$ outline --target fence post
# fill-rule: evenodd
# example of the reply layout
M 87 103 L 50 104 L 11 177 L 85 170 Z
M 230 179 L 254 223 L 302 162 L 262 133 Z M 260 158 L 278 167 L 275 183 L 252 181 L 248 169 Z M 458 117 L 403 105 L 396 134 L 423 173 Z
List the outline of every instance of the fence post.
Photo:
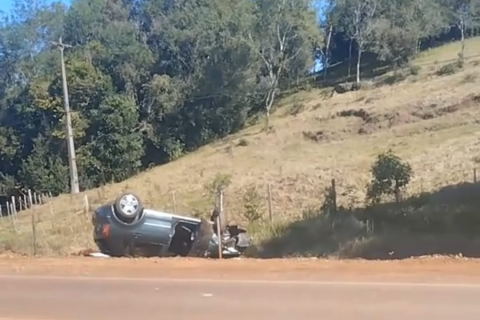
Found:
M 29 205 L 30 209 L 33 205 L 33 202 L 31 189 L 28 190 Z
M 175 214 L 177 214 L 176 196 L 176 194 L 175 190 L 172 191 L 172 195 L 173 209 Z
M 12 223 L 14 230 L 14 232 L 17 233 L 17 228 L 15 219 L 14 215 L 15 209 L 12 203 L 10 204 L 11 208 L 10 210 L 11 214 Z
M 14 226 L 15 232 L 16 230 L 16 218 L 17 214 L 16 201 L 14 196 L 11 197 L 12 201 L 12 222 Z
M 24 207 L 26 211 L 27 210 L 29 206 L 28 207 L 27 196 L 25 193 L 23 196 Z
M 270 182 L 267 186 L 268 196 L 268 206 L 269 216 L 270 222 L 273 222 L 273 218 L 272 201 L 272 195 Z
M 473 170 L 473 177 L 474 183 L 477 183 L 477 171 L 475 167 Z
M 335 179 L 332 179 L 332 184 L 331 188 L 333 204 L 333 212 L 336 213 L 337 211 L 337 198 L 336 187 L 336 183 Z
M 55 218 L 53 206 L 52 201 L 49 201 L 50 211 L 51 216 L 52 230 L 56 231 L 55 222 Z
M 13 213 L 13 216 L 15 216 L 17 212 L 16 207 L 16 201 L 14 196 L 11 197 L 13 210 L 12 209 Z
M 219 209 L 219 213 L 216 218 L 217 226 L 218 247 L 218 251 L 219 259 L 223 259 L 223 252 L 222 243 L 221 224 L 221 217 L 223 213 L 223 191 L 220 191 L 218 195 L 219 199 L 218 200 Z
M 3 211 L 3 209 L 0 203 L 0 212 L 2 224 L 8 224 L 8 212 L 7 214 L 8 210 L 8 203 L 7 206 L 7 211 Z
M 88 215 L 88 214 L 90 211 L 89 202 L 88 195 L 85 195 L 84 198 L 84 207 L 85 215 L 89 216 Z
M 32 237 L 33 253 L 34 257 L 37 253 L 37 242 L 36 225 L 35 212 L 32 212 L 31 220 L 32 222 Z

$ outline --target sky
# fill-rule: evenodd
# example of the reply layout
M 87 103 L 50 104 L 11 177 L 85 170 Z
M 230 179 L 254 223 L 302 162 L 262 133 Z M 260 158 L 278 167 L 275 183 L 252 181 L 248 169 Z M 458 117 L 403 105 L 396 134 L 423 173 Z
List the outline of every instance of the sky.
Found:
M 13 4 L 15 0 L 0 0 L 0 11 L 3 11 L 7 13 L 12 9 L 13 5 Z M 72 0 L 58 0 L 67 4 L 71 3 Z M 52 0 L 46 0 L 47 3 L 57 2 L 56 1 Z

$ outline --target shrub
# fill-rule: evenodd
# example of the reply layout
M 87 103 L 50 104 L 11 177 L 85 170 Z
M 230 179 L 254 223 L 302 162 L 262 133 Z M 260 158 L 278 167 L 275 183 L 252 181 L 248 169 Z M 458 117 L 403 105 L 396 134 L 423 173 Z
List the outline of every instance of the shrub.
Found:
M 419 75 L 421 68 L 420 66 L 413 66 L 413 65 L 409 67 L 410 74 L 415 76 L 418 75 Z
M 213 198 L 220 192 L 226 189 L 231 183 L 231 175 L 218 173 L 212 181 L 204 186 L 205 189 L 210 197 Z
M 250 185 L 245 191 L 243 195 L 244 215 L 245 219 L 250 223 L 258 221 L 262 219 L 263 214 L 264 210 L 263 205 L 263 199 L 259 193 L 257 187 L 254 185 Z
M 328 215 L 336 213 L 337 209 L 336 196 L 336 192 L 333 187 L 334 186 L 329 186 L 324 189 L 324 199 L 323 203 L 321 207 L 321 212 Z
M 472 83 L 476 82 L 476 81 L 478 77 L 477 73 L 470 73 L 466 75 L 465 75 L 462 80 L 461 83 L 464 84 Z
M 408 185 L 412 177 L 412 170 L 411 165 L 403 161 L 390 150 L 379 155 L 376 160 L 371 169 L 372 179 L 367 188 L 367 199 L 373 203 L 378 203 L 383 195 L 395 195 L 397 202 L 399 201 L 400 193 L 401 190 Z
M 305 104 L 301 103 L 294 103 L 290 109 L 289 113 L 291 114 L 289 115 L 295 116 L 303 112 L 306 108 Z
M 456 62 L 444 65 L 435 73 L 439 76 L 442 76 L 449 75 L 453 74 L 457 72 L 461 69 L 463 68 L 463 63 L 460 61 L 456 61 Z
M 245 147 L 249 145 L 249 144 L 248 140 L 247 140 L 243 138 L 239 140 L 238 145 L 239 146 Z

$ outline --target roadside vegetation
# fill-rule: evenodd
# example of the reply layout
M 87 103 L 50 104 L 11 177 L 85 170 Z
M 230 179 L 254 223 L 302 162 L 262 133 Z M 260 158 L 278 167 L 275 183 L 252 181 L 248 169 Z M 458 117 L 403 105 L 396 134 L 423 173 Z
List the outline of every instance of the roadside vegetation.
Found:
M 123 190 L 135 190 L 148 206 L 206 217 L 214 204 L 211 192 L 224 187 L 227 217 L 250 227 L 257 243 L 250 254 L 262 256 L 306 255 L 329 256 L 398 257 L 450 249 L 449 253 L 474 252 L 476 227 L 475 212 L 477 188 L 473 182 L 473 170 L 479 161 L 480 145 L 478 141 L 480 42 L 474 18 L 479 12 L 475 2 L 459 6 L 456 1 L 412 1 L 354 0 L 320 1 L 314 11 L 310 1 L 181 1 L 145 0 L 141 1 L 77 0 L 68 8 L 61 4 L 43 5 L 41 1 L 18 1 L 13 15 L 4 15 L 0 29 L 0 190 L 5 198 L 21 195 L 29 189 L 54 196 L 47 204 L 19 213 L 15 228 L 7 217 L 2 219 L 0 240 L 4 249 L 29 254 L 33 251 L 31 213 L 36 216 L 38 254 L 66 254 L 93 247 L 89 216 L 83 212 L 84 196 L 88 196 L 90 209 L 113 198 Z M 73 47 L 65 50 L 79 173 L 82 193 L 77 196 L 66 195 L 69 186 L 59 52 L 49 44 L 60 37 Z M 336 182 L 336 206 L 332 211 L 329 187 L 333 178 Z M 329 68 L 310 75 L 316 58 Z M 267 189 L 270 184 L 273 214 L 270 222 Z M 419 244 L 436 243 L 436 250 L 424 248 Z M 317 18 L 318 9 L 323 13 L 320 23 Z M 359 12 L 362 20 L 353 19 Z

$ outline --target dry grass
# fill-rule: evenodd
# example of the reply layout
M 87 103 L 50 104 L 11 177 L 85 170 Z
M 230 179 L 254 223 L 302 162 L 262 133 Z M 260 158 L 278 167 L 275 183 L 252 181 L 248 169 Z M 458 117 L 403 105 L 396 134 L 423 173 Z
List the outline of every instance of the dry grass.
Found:
M 380 85 L 389 74 L 376 79 L 369 88 L 356 92 L 325 98 L 326 89 L 299 93 L 280 101 L 273 117 L 274 130 L 268 134 L 261 131 L 262 123 L 257 123 L 237 134 L 205 147 L 174 162 L 151 169 L 127 181 L 88 191 L 75 198 L 65 195 L 52 200 L 56 219 L 53 227 L 49 204 L 37 208 L 39 241 L 42 253 L 68 253 L 92 246 L 89 219 L 80 213 L 84 194 L 88 195 L 92 208 L 115 197 L 120 191 L 133 190 L 140 195 L 147 206 L 173 211 L 173 191 L 178 213 L 204 215 L 213 207 L 205 194 L 204 187 L 219 173 L 232 174 L 232 183 L 226 193 L 226 210 L 229 218 L 242 222 L 242 190 L 253 183 L 266 192 L 267 182 L 272 185 L 274 214 L 277 220 L 289 220 L 301 217 L 302 211 L 320 202 L 322 191 L 332 178 L 336 178 L 340 204 L 347 202 L 359 205 L 363 203 L 365 186 L 369 179 L 369 169 L 374 158 L 380 152 L 390 147 L 413 166 L 415 176 L 407 192 L 414 194 L 471 179 L 475 156 L 480 154 L 479 110 L 477 96 L 479 84 L 475 73 L 480 72 L 480 65 L 467 58 L 468 67 L 452 75 L 437 77 L 434 72 L 442 65 L 434 61 L 456 60 L 460 44 L 452 44 L 423 53 L 413 64 L 423 66 L 418 75 L 408 75 L 389 85 Z M 2 221 L 1 240 L 11 249 L 27 253 L 31 252 L 31 214 L 23 211 L 18 217 L 19 234 L 14 234 L 9 221 Z M 365 109 L 370 121 L 354 116 L 338 116 L 341 111 Z M 470 39 L 467 44 L 467 57 L 475 55 L 480 47 L 480 39 Z
M 20 212 L 14 222 L 11 218 L 4 218 L 0 219 L 1 234 L 0 239 L 2 246 L 4 250 L 27 255 L 37 254 L 46 256 L 53 255 L 68 255 L 89 248 L 94 248 L 90 223 L 91 216 L 87 214 L 83 209 L 83 201 L 79 201 L 80 199 L 73 198 L 65 199 L 61 202 L 55 199 L 43 205 L 36 206 L 27 212 Z M 35 219 L 32 221 L 32 214 Z M 32 231 L 35 227 L 35 233 Z
M 421 53 L 417 58 L 414 63 L 414 65 L 425 67 L 437 66 L 441 66 L 452 62 L 459 57 L 457 56 L 461 50 L 461 42 L 455 42 L 443 46 L 439 48 L 432 49 Z M 466 41 L 465 56 L 467 60 L 471 62 L 480 60 L 480 42 L 478 38 L 473 38 Z

